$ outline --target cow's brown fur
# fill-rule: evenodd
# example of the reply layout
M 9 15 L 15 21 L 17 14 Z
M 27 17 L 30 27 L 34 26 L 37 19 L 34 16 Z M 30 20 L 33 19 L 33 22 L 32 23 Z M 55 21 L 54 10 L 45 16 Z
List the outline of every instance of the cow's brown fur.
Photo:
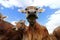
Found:
M 7 31 L 7 30 L 12 29 L 13 25 L 10 23 L 3 20 L 3 19 L 7 17 L 5 15 L 4 17 L 1 13 L 0 15 L 0 40 L 2 39 Z
M 14 27 L 11 23 L 5 21 L 0 19 L 0 30 L 4 30 L 5 31 L 6 30 L 7 32 L 7 29 L 10 29 Z
M 49 34 L 50 36 L 50 40 L 57 40 L 57 39 L 53 34 Z
M 26 29 L 25 20 L 20 20 L 19 22 L 15 22 L 16 24 L 16 30 L 19 30 L 21 28 L 22 29 Z
M 47 29 L 36 22 L 32 25 L 29 25 L 29 27 L 27 31 L 28 33 L 28 38 L 27 36 L 28 39 L 26 40 L 50 40 L 49 37 L 49 35 Z
M 1 20 L 0 21 L 0 40 L 1 40 L 2 36 L 3 38 L 5 34 L 9 29 L 13 29 L 11 28 L 14 27 L 13 25 L 5 21 Z
M 58 39 L 56 40 L 60 40 L 60 26 L 59 26 L 56 28 L 55 29 L 53 32 L 54 36 Z
M 0 34 L 2 30 L 3 31 L 7 31 L 7 30 L 12 28 L 13 27 L 14 27 L 12 24 L 6 21 L 4 21 L 4 17 L 5 18 L 8 16 L 3 16 L 0 12 Z
M 14 30 L 9 30 L 5 35 L 2 40 L 22 40 L 22 39 L 23 34 L 22 36 L 23 32 L 19 30 L 20 31 Z

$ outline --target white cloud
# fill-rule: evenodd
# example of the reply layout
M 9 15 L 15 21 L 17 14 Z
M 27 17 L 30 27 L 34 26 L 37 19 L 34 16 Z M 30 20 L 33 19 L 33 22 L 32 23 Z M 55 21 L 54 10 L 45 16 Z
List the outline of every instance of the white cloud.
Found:
M 43 7 L 44 6 L 49 6 L 51 8 L 55 9 L 56 8 L 60 8 L 60 0 L 33 0 L 35 1 L 31 0 L 0 0 L 0 4 L 4 6 L 5 7 L 9 8 L 10 7 L 15 7 L 13 6 L 18 7 L 22 7 L 29 6 L 30 5 Z
M 9 8 L 10 7 L 15 7 L 13 6 L 17 7 L 20 7 L 31 4 L 33 2 L 30 0 L 31 1 L 25 0 L 0 0 L 0 4 L 4 6 L 5 7 Z
M 49 6 L 51 8 L 60 8 L 60 0 L 34 0 L 33 6 L 34 5 L 43 7 L 44 6 Z
M 18 6 L 18 7 L 22 5 L 20 4 L 19 6 L 19 2 L 16 0 L 0 0 L 0 4 L 4 6 L 5 7 L 9 7 Z
M 27 23 L 26 26 L 29 26 L 29 23 Z
M 58 26 L 60 26 L 60 10 L 57 11 L 48 18 L 48 22 L 45 24 L 50 34 L 51 33 L 52 33 L 54 29 Z

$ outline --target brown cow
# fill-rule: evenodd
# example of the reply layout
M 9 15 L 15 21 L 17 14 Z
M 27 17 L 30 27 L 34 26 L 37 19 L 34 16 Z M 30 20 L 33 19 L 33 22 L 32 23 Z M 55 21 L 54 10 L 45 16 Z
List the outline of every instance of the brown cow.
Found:
M 54 35 L 57 39 L 58 40 L 60 40 L 60 26 L 58 26 L 58 27 L 54 29 L 53 33 Z
M 8 31 L 6 30 L 12 29 L 13 25 L 10 23 L 3 20 L 3 19 L 7 17 L 8 16 L 2 16 L 4 15 L 0 14 L 0 40 L 2 39 L 3 36 L 4 38 L 4 34 Z
M 39 9 L 34 6 L 28 6 L 25 10 L 21 10 L 21 12 L 25 12 L 27 17 L 26 17 L 29 23 L 29 26 L 26 33 L 25 38 L 25 39 L 23 37 L 23 40 L 50 40 L 49 38 L 49 34 L 47 30 L 43 25 L 42 27 L 39 23 L 38 24 L 36 20 L 38 17 L 37 13 L 40 12 L 40 14 L 43 10 L 44 9 Z
M 17 30 L 16 29 L 8 30 L 8 31 L 5 36 L 2 40 L 22 40 L 23 36 L 24 33 L 26 29 L 24 28 L 26 27 L 25 22 L 24 20 L 20 20 L 19 22 L 16 22 L 16 26 Z
M 27 33 L 26 32 L 28 27 L 25 25 L 25 20 L 20 20 L 20 21 L 16 23 L 16 25 L 17 29 L 15 30 L 19 30 L 20 28 L 20 32 L 22 30 L 23 31 L 22 34 L 22 40 L 25 40 L 27 35 L 26 36 Z M 20 38 L 20 40 L 21 40 L 21 39 Z

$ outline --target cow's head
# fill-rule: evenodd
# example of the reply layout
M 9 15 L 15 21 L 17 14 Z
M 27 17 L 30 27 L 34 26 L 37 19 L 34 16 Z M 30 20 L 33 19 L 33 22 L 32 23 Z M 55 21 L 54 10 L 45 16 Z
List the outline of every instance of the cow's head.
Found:
M 33 6 L 29 6 L 24 9 L 26 10 L 19 10 L 20 12 L 25 13 L 26 13 L 26 18 L 30 21 L 34 20 L 38 18 L 38 13 L 40 13 L 44 11 L 43 9 L 38 9 L 37 7 Z
M 16 30 L 21 29 L 21 30 L 25 28 L 25 20 L 20 20 L 19 22 L 15 22 L 16 24 Z

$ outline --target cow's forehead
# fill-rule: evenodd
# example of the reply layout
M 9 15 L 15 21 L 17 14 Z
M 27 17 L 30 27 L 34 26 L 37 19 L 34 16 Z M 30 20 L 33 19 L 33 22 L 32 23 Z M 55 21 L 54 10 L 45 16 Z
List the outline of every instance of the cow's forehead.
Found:
M 31 9 L 35 9 L 37 7 L 33 6 L 29 6 L 26 8 Z

